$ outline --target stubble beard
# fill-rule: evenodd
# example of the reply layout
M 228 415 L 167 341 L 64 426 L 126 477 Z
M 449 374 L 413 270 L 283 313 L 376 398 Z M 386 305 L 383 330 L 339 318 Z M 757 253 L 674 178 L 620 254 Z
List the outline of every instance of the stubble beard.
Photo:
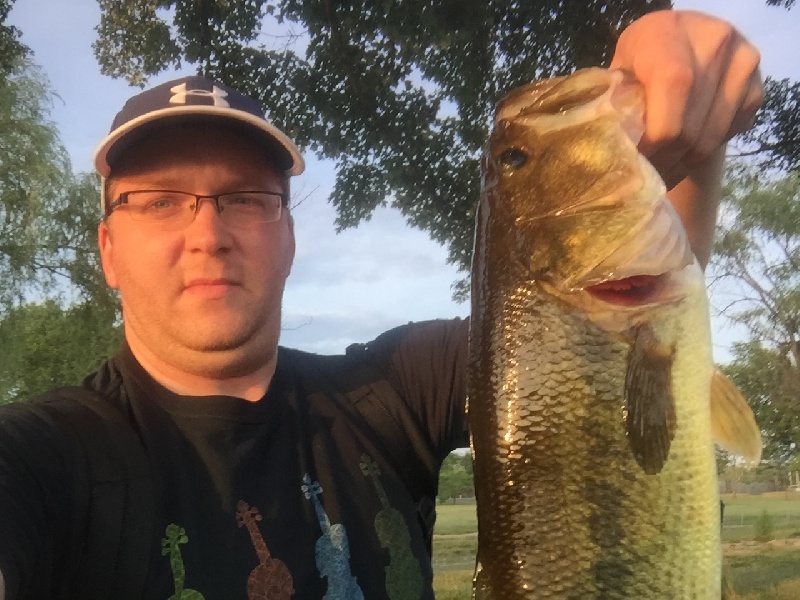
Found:
M 199 322 L 188 319 L 162 319 L 160 323 L 149 320 L 147 324 L 139 323 L 134 315 L 129 315 L 125 318 L 126 336 L 133 333 L 155 358 L 177 371 L 198 377 L 221 380 L 246 376 L 256 372 L 274 359 L 279 339 L 281 308 L 279 300 L 268 313 L 256 314 L 242 320 L 229 328 L 214 327 L 215 331 L 210 331 Z

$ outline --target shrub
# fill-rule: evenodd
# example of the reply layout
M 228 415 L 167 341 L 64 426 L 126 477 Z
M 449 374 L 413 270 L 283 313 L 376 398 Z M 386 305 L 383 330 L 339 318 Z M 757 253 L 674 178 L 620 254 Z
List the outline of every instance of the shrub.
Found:
M 766 542 L 772 540 L 774 536 L 773 535 L 774 527 L 772 518 L 770 514 L 768 514 L 766 510 L 763 509 L 755 524 L 755 540 L 761 542 Z

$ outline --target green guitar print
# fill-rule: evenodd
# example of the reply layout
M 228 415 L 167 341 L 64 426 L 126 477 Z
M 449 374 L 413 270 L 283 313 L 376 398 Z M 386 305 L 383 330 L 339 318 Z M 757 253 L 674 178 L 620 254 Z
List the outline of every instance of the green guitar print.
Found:
M 184 528 L 174 524 L 169 524 L 166 529 L 166 535 L 162 542 L 162 555 L 169 555 L 170 565 L 172 570 L 175 589 L 175 593 L 167 599 L 170 600 L 205 600 L 203 595 L 199 592 L 195 590 L 185 588 L 185 568 L 179 546 L 188 542 L 188 537 Z
M 382 547 L 387 549 L 390 557 L 389 565 L 385 567 L 387 594 L 390 600 L 417 600 L 422 596 L 423 581 L 419 562 L 413 554 L 410 543 L 411 538 L 407 524 L 401 512 L 390 506 L 388 498 L 379 478 L 381 471 L 376 462 L 368 454 L 362 454 L 360 465 L 363 476 L 371 478 L 383 508 L 377 514 L 374 521 L 375 529 Z

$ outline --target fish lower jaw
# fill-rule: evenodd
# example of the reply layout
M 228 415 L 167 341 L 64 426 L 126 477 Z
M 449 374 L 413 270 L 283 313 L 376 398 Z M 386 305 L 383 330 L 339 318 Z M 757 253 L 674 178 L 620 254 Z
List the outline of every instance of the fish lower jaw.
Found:
M 677 269 L 654 273 L 649 270 L 637 273 L 630 270 L 617 277 L 600 280 L 592 277 L 581 282 L 576 282 L 567 289 L 557 289 L 555 295 L 566 301 L 587 311 L 611 309 L 620 311 L 653 308 L 681 301 L 699 287 L 704 289 L 704 280 L 702 272 L 697 262 L 692 263 Z
M 616 280 L 612 280 L 585 287 L 584 291 L 595 299 L 608 304 L 625 307 L 638 307 L 650 304 L 658 304 L 666 300 L 666 290 L 669 286 L 670 273 L 665 273 L 657 275 L 635 275 Z
M 576 314 L 581 314 L 605 331 L 616 333 L 627 332 L 635 323 L 648 320 L 665 307 L 677 305 L 704 289 L 704 281 L 702 272 L 696 262 L 682 269 L 654 275 L 647 273 L 599 282 L 593 281 L 567 287 L 555 285 L 542 280 L 537 283 L 545 295 L 563 302 L 572 307 Z

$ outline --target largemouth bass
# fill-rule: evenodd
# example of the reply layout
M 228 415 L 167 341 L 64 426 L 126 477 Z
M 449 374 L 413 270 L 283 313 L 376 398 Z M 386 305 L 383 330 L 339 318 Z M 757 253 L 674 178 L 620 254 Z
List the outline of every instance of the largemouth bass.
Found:
M 498 106 L 495 126 L 482 159 L 482 190 L 474 251 L 468 406 L 478 511 L 479 540 L 474 597 L 508 600 L 520 598 L 676 600 L 720 598 L 720 516 L 710 410 L 713 369 L 705 282 L 659 175 L 635 148 L 643 129 L 643 91 L 637 82 L 621 72 L 590 68 L 567 77 L 538 82 L 512 92 Z M 751 439 L 742 442 L 754 460 L 761 443 L 750 411 L 722 384 Z

